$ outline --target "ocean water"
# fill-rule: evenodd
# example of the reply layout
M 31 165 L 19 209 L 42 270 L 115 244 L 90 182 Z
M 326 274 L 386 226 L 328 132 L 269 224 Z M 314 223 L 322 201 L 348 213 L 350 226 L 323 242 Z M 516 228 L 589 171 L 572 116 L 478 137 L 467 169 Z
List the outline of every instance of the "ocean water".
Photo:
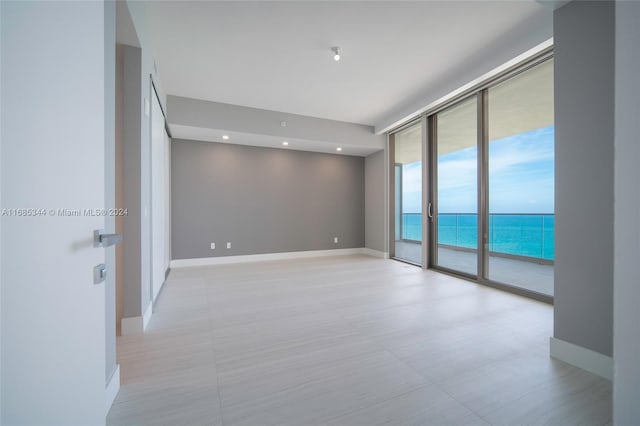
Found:
M 508 254 L 554 260 L 554 241 L 555 219 L 553 214 L 490 214 L 489 219 L 489 239 L 490 251 Z M 477 214 L 438 214 L 438 243 L 447 245 L 474 249 L 477 248 Z M 422 237 L 421 214 L 411 213 L 404 213 L 403 217 L 402 230 L 402 238 L 412 240 L 421 241 Z

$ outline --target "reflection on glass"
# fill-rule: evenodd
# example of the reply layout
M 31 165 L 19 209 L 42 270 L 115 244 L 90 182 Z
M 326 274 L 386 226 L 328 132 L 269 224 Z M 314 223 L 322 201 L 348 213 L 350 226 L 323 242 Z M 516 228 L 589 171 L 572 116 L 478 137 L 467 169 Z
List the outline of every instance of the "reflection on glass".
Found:
M 553 61 L 549 60 L 488 90 L 489 145 L 488 150 L 489 167 L 488 174 L 489 195 L 488 202 L 489 215 L 488 246 L 489 265 L 486 278 L 549 295 L 553 295 L 554 222 L 554 158 Z
M 413 125 L 394 134 L 394 155 L 395 163 L 394 167 L 395 179 L 395 237 L 394 246 L 396 258 L 418 264 L 422 264 L 422 128 L 421 123 Z
M 477 276 L 477 159 L 477 102 L 474 96 L 436 115 L 437 166 L 437 212 L 436 217 L 437 247 L 435 259 L 435 265 Z

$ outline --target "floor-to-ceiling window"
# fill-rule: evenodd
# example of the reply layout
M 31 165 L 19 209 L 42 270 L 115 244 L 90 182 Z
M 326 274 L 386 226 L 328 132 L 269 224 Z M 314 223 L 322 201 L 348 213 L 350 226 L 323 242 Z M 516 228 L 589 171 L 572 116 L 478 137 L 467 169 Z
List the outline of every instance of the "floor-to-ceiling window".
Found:
M 553 294 L 554 234 L 554 158 L 553 59 L 549 51 L 529 63 L 495 79 L 447 105 L 443 105 L 425 114 L 428 131 L 427 145 L 429 172 L 421 191 L 426 200 L 429 228 L 427 234 L 429 253 L 427 266 L 475 279 L 483 283 L 515 289 L 550 300 Z M 403 146 L 411 146 L 407 134 L 420 132 L 421 126 L 417 124 L 391 135 L 394 160 L 394 244 L 396 257 L 405 258 L 407 242 L 418 243 L 422 234 L 419 196 L 408 194 L 418 188 L 414 178 L 423 173 L 418 138 L 414 141 L 415 153 L 412 158 Z
M 394 181 L 393 191 L 394 195 L 394 220 L 393 257 L 416 264 L 422 264 L 422 193 L 423 189 L 422 180 L 422 125 L 420 121 L 391 135 L 393 153 Z

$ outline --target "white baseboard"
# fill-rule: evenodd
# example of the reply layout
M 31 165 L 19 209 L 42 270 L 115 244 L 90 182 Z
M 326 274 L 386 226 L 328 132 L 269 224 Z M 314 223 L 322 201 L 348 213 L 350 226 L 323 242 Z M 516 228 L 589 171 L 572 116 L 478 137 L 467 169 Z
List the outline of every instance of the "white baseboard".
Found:
M 106 394 L 105 417 L 109 411 L 117 395 L 120 388 L 120 366 L 121 365 L 117 364 L 115 370 L 106 385 Z
M 152 315 L 152 303 L 149 303 L 143 316 L 131 317 L 122 318 L 121 323 L 121 335 L 127 335 L 143 333 L 145 330 Z
M 153 311 L 153 305 L 150 301 L 143 316 L 143 318 L 142 331 L 146 330 L 146 328 L 151 318 Z
M 273 253 L 250 255 L 231 256 L 204 258 L 184 259 L 172 260 L 170 263 L 170 268 L 178 268 L 198 266 L 206 266 L 261 261 L 284 260 L 303 258 L 323 257 L 330 256 L 339 256 L 361 254 L 369 254 L 363 252 L 364 248 L 350 248 L 346 249 L 317 250 L 293 252 Z
M 553 337 L 550 337 L 550 354 L 552 357 L 570 364 L 612 381 L 613 379 L 613 358 L 575 344 Z
M 389 253 L 376 250 L 368 248 L 364 247 L 366 248 L 361 248 L 361 253 L 365 255 L 386 259 L 389 259 Z

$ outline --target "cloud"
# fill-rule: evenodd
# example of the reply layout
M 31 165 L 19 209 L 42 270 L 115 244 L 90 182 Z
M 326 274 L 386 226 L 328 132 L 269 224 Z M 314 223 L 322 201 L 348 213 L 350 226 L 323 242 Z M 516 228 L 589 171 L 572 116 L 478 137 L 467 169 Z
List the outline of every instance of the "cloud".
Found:
M 554 208 L 554 128 L 552 126 L 489 142 L 489 198 L 491 212 L 510 213 L 552 213 Z M 477 210 L 477 148 L 473 147 L 443 155 L 438 158 L 438 203 L 440 212 L 457 213 L 471 213 Z M 422 164 L 417 162 L 403 166 L 403 208 L 405 212 L 421 212 L 422 178 Z

